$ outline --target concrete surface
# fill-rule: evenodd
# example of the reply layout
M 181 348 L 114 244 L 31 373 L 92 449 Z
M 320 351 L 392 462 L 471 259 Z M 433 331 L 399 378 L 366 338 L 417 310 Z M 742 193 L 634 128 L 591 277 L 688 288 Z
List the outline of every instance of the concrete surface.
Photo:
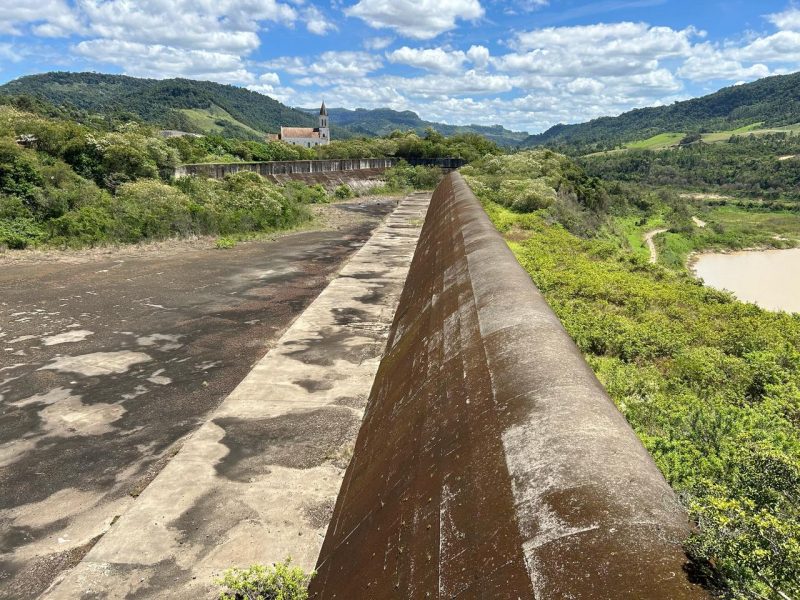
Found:
M 314 600 L 386 599 L 567 600 L 693 600 L 709 597 L 693 580 L 682 544 L 689 534 L 688 517 L 644 447 L 613 403 L 560 322 L 492 224 L 460 175 L 450 174 L 434 193 L 366 412 L 309 591 Z
M 206 422 L 184 442 L 180 450 L 142 494 L 79 563 L 42 596 L 48 599 L 98 598 L 214 598 L 213 578 L 227 567 L 279 561 L 291 554 L 296 563 L 310 570 L 315 563 L 357 432 L 425 213 L 429 196 L 417 195 L 404 200 L 342 270 L 337 278 L 321 293 Z M 140 359 L 126 354 L 106 363 L 111 370 Z
M 271 241 L 250 242 L 225 251 L 180 244 L 163 249 L 144 248 L 46 254 L 46 260 L 27 260 L 24 253 L 0 256 L 0 598 L 34 598 L 61 571 L 75 564 L 118 516 L 123 514 L 179 448 L 183 438 L 196 429 L 245 376 L 292 321 L 322 291 L 344 261 L 368 239 L 373 228 L 397 206 L 394 200 L 357 201 L 326 207 L 338 230 L 300 232 Z

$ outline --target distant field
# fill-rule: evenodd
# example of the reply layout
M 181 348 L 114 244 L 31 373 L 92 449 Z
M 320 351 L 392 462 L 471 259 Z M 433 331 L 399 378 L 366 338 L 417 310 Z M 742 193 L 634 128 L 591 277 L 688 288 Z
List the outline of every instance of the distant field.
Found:
M 706 143 L 726 143 L 734 136 L 741 136 L 750 135 L 759 136 L 780 133 L 800 134 L 800 124 L 774 128 L 761 128 L 762 123 L 756 123 L 747 126 L 725 131 L 707 133 L 702 135 L 702 141 Z M 686 134 L 682 132 L 666 132 L 641 140 L 636 140 L 625 144 L 623 148 L 589 154 L 586 156 L 592 156 L 616 153 L 626 150 L 662 150 L 677 146 Z
M 646 149 L 653 150 L 664 149 L 678 143 L 686 135 L 683 133 L 672 132 L 670 133 L 663 133 L 644 140 L 640 140 L 629 143 L 624 146 L 628 149 Z
M 263 133 L 252 128 L 237 120 L 225 110 L 215 104 L 211 104 L 210 108 L 206 109 L 199 108 L 189 109 L 180 109 L 180 112 L 187 116 L 194 126 L 203 131 L 214 133 L 221 133 L 226 129 L 217 122 L 221 121 L 227 123 L 233 126 L 241 128 L 257 136 L 262 137 Z
M 736 207 L 726 206 L 708 210 L 707 214 L 710 221 L 720 224 L 726 229 L 753 233 L 777 235 L 791 239 L 800 240 L 800 214 L 792 212 L 774 211 L 763 211 L 745 210 Z
M 792 247 L 800 243 L 800 214 L 789 211 L 774 211 L 752 210 L 730 205 L 722 207 L 697 207 L 696 214 L 709 225 L 705 228 L 693 228 L 690 233 L 683 232 L 679 233 L 668 232 L 656 238 L 655 242 L 659 252 L 659 263 L 676 268 L 683 268 L 692 252 L 716 249 L 727 249 L 738 250 L 757 247 Z

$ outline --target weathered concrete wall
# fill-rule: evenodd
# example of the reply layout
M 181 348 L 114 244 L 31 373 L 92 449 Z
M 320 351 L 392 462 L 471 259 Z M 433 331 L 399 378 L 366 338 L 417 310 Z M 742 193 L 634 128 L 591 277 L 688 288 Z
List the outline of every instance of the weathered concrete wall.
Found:
M 344 479 L 311 586 L 312 598 L 644 599 L 683 600 L 707 597 L 703 589 L 689 582 L 682 544 L 689 531 L 686 515 L 653 461 L 607 395 L 551 309 L 516 260 L 459 174 L 450 174 L 434 194 L 392 329 L 386 354 L 379 368 L 352 460 Z
M 203 163 L 182 165 L 175 168 L 173 172 L 174 177 L 198 176 L 210 178 L 221 179 L 227 175 L 243 171 L 251 171 L 270 178 L 280 177 L 294 179 L 307 179 L 306 175 L 324 175 L 334 173 L 384 170 L 398 164 L 399 159 L 391 158 L 374 158 L 370 159 L 348 159 L 254 162 L 224 163 Z M 437 166 L 447 171 L 459 168 L 464 165 L 466 161 L 454 158 L 424 158 L 407 160 L 412 165 Z
M 265 176 L 266 179 L 279 184 L 284 184 L 290 181 L 300 181 L 308 185 L 320 184 L 331 192 L 340 185 L 346 185 L 359 194 L 368 194 L 372 189 L 386 184 L 385 169 L 378 168 L 376 169 L 364 169 L 352 171 L 338 171 L 319 173 L 306 173 L 282 174 Z
M 188 176 L 198 176 L 210 178 L 221 179 L 227 175 L 243 171 L 252 171 L 264 176 L 325 173 L 389 168 L 397 164 L 397 159 L 381 158 L 375 159 L 310 160 L 292 161 L 221 163 L 205 163 L 177 166 L 173 173 L 176 178 Z

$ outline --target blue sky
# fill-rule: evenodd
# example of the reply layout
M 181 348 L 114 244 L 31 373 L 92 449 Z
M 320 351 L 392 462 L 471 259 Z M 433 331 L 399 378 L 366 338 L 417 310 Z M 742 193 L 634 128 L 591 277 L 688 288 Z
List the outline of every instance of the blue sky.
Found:
M 195 0 L 0 0 L 0 81 L 49 70 L 96 71 L 159 78 L 179 76 L 239 85 L 266 94 L 293 106 L 315 106 L 324 98 L 329 106 L 409 109 L 427 119 L 451 123 L 502 124 L 509 128 L 537 132 L 559 122 L 574 122 L 701 95 L 728 85 L 800 70 L 800 4 L 785 0 L 524 0 L 517 2 L 499 0 Z

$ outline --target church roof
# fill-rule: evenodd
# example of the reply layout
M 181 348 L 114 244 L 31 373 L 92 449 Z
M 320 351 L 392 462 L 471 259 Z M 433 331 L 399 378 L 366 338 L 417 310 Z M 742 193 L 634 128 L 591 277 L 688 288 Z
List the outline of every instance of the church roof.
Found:
M 282 138 L 319 138 L 320 135 L 319 131 L 313 128 L 301 127 L 281 127 L 280 134 Z
M 328 116 L 328 112 L 324 101 L 323 100 L 320 111 L 320 116 Z

